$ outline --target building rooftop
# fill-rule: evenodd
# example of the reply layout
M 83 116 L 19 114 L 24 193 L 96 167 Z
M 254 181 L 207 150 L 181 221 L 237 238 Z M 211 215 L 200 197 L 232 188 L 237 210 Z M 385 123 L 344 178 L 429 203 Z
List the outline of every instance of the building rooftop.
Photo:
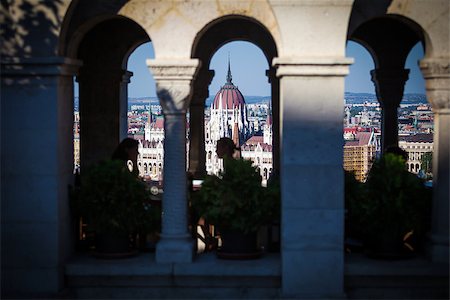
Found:
M 429 133 L 419 133 L 417 134 L 405 136 L 399 136 L 399 141 L 412 142 L 428 143 L 432 143 L 433 141 L 433 134 Z

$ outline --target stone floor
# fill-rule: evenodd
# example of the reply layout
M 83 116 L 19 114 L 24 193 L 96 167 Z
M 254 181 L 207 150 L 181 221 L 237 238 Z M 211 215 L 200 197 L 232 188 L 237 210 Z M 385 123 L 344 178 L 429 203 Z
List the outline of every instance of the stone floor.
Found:
M 97 259 L 85 254 L 74 257 L 66 266 L 66 277 L 71 297 L 88 299 L 97 298 L 135 299 L 152 298 L 188 298 L 192 299 L 207 298 L 225 298 L 272 299 L 281 297 L 281 262 L 279 254 L 266 254 L 260 259 L 255 260 L 237 261 L 217 259 L 214 253 L 199 254 L 191 264 L 156 264 L 153 253 L 143 253 L 131 258 L 112 260 Z M 449 273 L 448 264 L 437 264 L 420 257 L 404 260 L 390 261 L 370 259 L 361 254 L 347 254 L 345 260 L 345 288 L 348 299 L 448 299 L 449 291 Z

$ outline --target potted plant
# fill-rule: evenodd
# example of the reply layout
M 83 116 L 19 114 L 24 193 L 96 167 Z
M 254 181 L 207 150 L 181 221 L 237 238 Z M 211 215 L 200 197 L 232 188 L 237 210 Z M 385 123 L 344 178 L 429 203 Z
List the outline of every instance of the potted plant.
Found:
M 157 229 L 160 222 L 160 212 L 158 207 L 150 204 L 150 194 L 145 183 L 139 179 L 137 175 L 129 171 L 123 161 L 117 160 L 107 160 L 91 168 L 81 176 L 81 186 L 79 194 L 76 200 L 75 207 L 80 215 L 85 218 L 89 226 L 95 233 L 96 253 L 108 257 L 119 257 L 126 256 L 135 252 L 130 242 L 137 232 L 146 232 Z
M 219 176 L 211 175 L 206 176 L 199 191 L 193 200 L 192 204 L 198 215 L 203 217 L 207 222 L 216 226 L 220 235 L 222 244 L 218 252 L 220 258 L 252 258 L 257 257 L 261 254 L 257 247 L 257 233 L 261 226 L 268 223 L 279 216 L 279 191 L 274 185 L 267 188 L 261 187 L 261 177 L 250 160 L 224 158 L 225 171 L 220 173 Z
M 370 256 L 382 258 L 398 258 L 409 256 L 414 253 L 419 245 L 418 241 L 423 237 L 427 229 L 427 219 L 430 213 L 431 195 L 426 189 L 421 179 L 405 170 L 405 160 L 399 155 L 388 153 L 374 163 L 366 182 L 360 190 L 360 196 L 349 199 L 349 216 L 355 226 L 359 227 L 359 231 L 363 237 L 365 248 Z

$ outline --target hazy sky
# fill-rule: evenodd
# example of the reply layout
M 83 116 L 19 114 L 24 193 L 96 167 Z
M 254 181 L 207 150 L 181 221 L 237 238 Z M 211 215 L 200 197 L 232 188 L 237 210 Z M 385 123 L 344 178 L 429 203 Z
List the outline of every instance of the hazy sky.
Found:
M 270 96 L 270 89 L 265 72 L 268 68 L 268 64 L 261 50 L 256 46 L 248 42 L 232 42 L 223 46 L 216 52 L 211 61 L 209 68 L 215 70 L 215 75 L 209 89 L 210 95 L 214 95 L 225 82 L 228 62 L 228 53 L 230 54 L 233 83 L 238 86 L 240 90 L 244 95 L 253 96 Z M 375 93 L 373 84 L 370 79 L 370 72 L 374 67 L 373 61 L 370 55 L 363 47 L 356 43 L 349 41 L 347 47 L 346 57 L 353 57 L 355 61 L 350 67 L 350 74 L 346 77 L 345 84 L 346 82 L 345 91 L 350 92 L 356 92 Z M 153 49 L 150 43 L 146 43 L 135 50 L 131 55 L 128 64 L 128 69 L 134 73 L 130 83 L 128 93 L 130 98 L 152 96 L 156 96 L 155 89 L 155 84 L 145 63 L 145 59 L 154 57 Z M 405 87 L 405 93 L 425 93 L 424 81 L 418 66 L 418 60 L 424 56 L 421 44 L 417 44 L 412 50 L 407 59 L 406 68 L 410 69 L 410 75 Z

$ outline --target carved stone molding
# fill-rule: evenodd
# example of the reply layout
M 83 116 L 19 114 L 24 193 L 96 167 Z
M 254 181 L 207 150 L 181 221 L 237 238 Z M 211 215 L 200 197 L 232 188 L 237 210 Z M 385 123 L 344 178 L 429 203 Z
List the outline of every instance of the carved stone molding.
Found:
M 352 0 L 272 0 L 271 3 L 274 6 L 292 6 L 296 5 L 309 6 L 325 6 L 327 7 L 332 6 L 350 6 L 352 5 L 354 1 Z
M 290 76 L 304 76 L 308 77 L 317 76 L 321 77 L 326 76 L 346 76 L 349 72 L 349 65 L 354 62 L 353 58 L 339 57 L 279 57 L 273 59 L 272 66 L 277 69 L 276 74 L 277 77 Z
M 130 80 L 133 75 L 133 72 L 127 71 L 126 70 L 122 76 L 122 83 L 128 83 L 132 82 Z
M 111 86 L 112 82 L 129 83 L 130 79 L 133 73 L 129 71 L 121 69 L 103 69 L 97 68 L 81 67 L 78 76 L 76 76 L 76 81 L 80 83 L 88 83 L 96 85 L 102 85 Z
M 54 56 L 56 57 L 37 57 L 31 58 L 9 57 L 3 57 L 1 63 L 2 77 L 19 76 L 56 76 L 60 75 L 65 76 L 74 76 L 82 65 L 82 61 L 63 57 Z
M 190 82 L 179 83 L 167 81 L 156 81 L 157 95 L 165 115 L 170 114 L 182 114 L 186 113 L 186 110 L 189 105 L 191 92 L 191 86 Z
M 410 69 L 375 69 L 370 72 L 372 81 L 375 85 L 377 98 L 380 103 L 383 107 L 390 106 L 397 108 L 399 105 L 403 97 L 404 89 L 405 84 L 409 77 Z
M 423 75 L 425 79 L 438 78 L 450 78 L 450 60 L 446 59 L 436 59 L 430 58 L 432 59 L 424 59 L 420 61 L 420 67 L 422 71 Z
M 194 77 L 198 71 L 201 64 L 198 59 L 175 59 L 171 60 L 167 59 L 148 59 L 146 62 L 152 73 L 155 81 L 166 80 L 187 80 L 191 81 Z
M 203 70 L 199 71 L 194 82 L 193 94 L 191 106 L 194 105 L 199 105 L 203 106 L 206 99 L 209 95 L 209 86 L 213 78 L 215 73 L 214 70 Z
M 432 105 L 433 110 L 435 113 L 446 114 L 450 114 L 450 60 L 446 59 L 439 59 L 431 58 L 429 59 L 424 59 L 420 61 L 420 67 L 426 82 L 426 88 L 427 98 Z
M 276 70 L 275 68 L 271 68 L 267 70 L 266 71 L 265 73 L 268 79 L 268 83 L 272 83 L 276 78 Z
M 200 66 L 200 61 L 196 59 L 176 60 L 158 59 L 147 59 L 147 64 L 153 75 L 156 82 L 157 94 L 163 109 L 163 114 L 184 114 L 189 104 L 192 88 L 192 82 Z

